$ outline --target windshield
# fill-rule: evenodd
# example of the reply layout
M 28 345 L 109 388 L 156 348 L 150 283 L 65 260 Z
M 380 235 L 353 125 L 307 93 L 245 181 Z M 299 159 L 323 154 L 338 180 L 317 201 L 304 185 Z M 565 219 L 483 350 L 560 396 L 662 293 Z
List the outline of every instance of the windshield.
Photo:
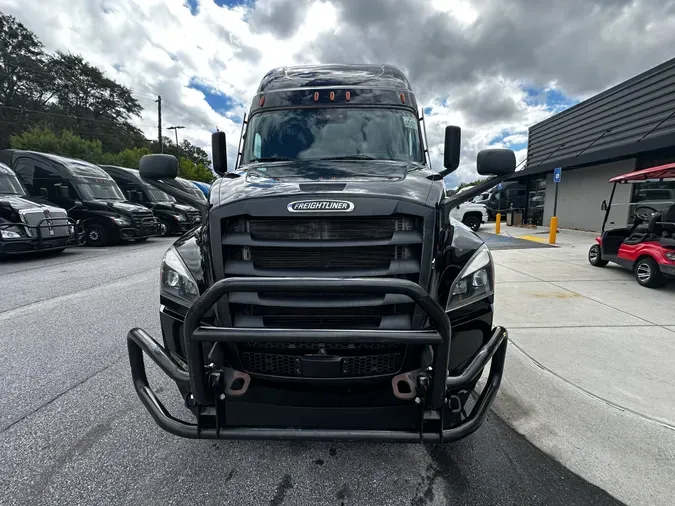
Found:
M 6 174 L 0 173 L 0 194 L 7 195 L 19 195 L 23 196 L 25 193 L 17 178 L 10 174 Z
M 114 181 L 104 180 L 94 180 L 96 181 L 80 183 L 79 186 L 81 192 L 84 200 L 109 200 L 122 201 L 126 200 L 121 191 Z
M 337 108 L 311 108 L 267 112 L 255 115 L 251 119 L 246 134 L 242 163 L 249 163 L 257 161 L 334 159 L 339 158 L 392 160 L 423 163 L 424 159 L 417 120 L 414 114 L 406 110 L 362 108 L 357 109 Z
M 160 202 L 175 202 L 176 200 L 171 196 L 160 190 L 153 188 L 146 188 L 150 196 L 151 201 Z

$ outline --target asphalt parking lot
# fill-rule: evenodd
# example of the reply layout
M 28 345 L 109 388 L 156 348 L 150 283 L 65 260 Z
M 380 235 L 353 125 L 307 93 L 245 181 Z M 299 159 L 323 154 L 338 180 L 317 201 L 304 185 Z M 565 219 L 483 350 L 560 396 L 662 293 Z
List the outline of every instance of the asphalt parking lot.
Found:
M 163 504 L 365 505 L 620 504 L 618 500 L 586 479 L 633 503 L 661 504 L 664 483 L 672 463 L 667 437 L 675 435 L 666 428 L 671 412 L 651 413 L 651 419 L 624 412 L 610 404 L 647 411 L 662 404 L 667 394 L 662 392 L 644 408 L 634 397 L 630 370 L 619 377 L 629 385 L 604 403 L 581 391 L 593 392 L 596 384 L 611 373 L 598 367 L 606 362 L 627 366 L 612 359 L 594 363 L 598 355 L 629 344 L 629 331 L 666 345 L 674 330 L 620 310 L 623 341 L 615 341 L 603 320 L 584 321 L 586 300 L 599 297 L 590 283 L 579 298 L 550 295 L 557 284 L 582 283 L 574 277 L 547 279 L 546 258 L 529 274 L 522 273 L 520 254 L 533 266 L 532 254 L 561 254 L 559 248 L 494 251 L 498 278 L 497 321 L 509 328 L 513 342 L 507 363 L 506 378 L 494 410 L 479 431 L 461 442 L 443 446 L 183 440 L 158 429 L 132 389 L 125 340 L 127 330 L 138 325 L 158 336 L 158 268 L 161 257 L 172 240 L 154 239 L 145 244 L 98 249 L 80 248 L 56 257 L 12 261 L 0 263 L 0 352 L 2 396 L 0 402 L 0 504 Z M 650 461 L 633 458 L 607 470 L 604 460 L 625 457 L 631 449 L 630 430 L 645 434 L 636 443 L 660 444 L 661 469 L 648 479 L 654 487 L 630 492 L 635 480 L 617 487 L 610 478 L 615 469 L 622 481 L 627 467 L 637 473 L 655 473 Z M 564 343 L 585 338 L 575 330 L 601 324 L 606 331 L 596 340 L 610 342 L 579 359 L 577 372 L 591 364 L 599 371 L 594 377 L 570 380 L 573 371 L 563 369 L 575 347 Z M 171 411 L 185 413 L 174 385 L 151 365 L 148 376 Z M 630 282 L 608 269 L 602 274 L 615 280 L 614 293 Z M 655 327 L 671 334 L 648 338 Z M 649 358 L 667 368 L 654 349 Z M 561 327 L 566 333 L 554 335 L 553 326 Z M 572 260 L 558 260 L 583 269 Z M 609 313 L 606 301 L 596 303 Z M 566 294 L 575 287 L 557 289 Z M 634 501 L 639 495 L 652 501 Z

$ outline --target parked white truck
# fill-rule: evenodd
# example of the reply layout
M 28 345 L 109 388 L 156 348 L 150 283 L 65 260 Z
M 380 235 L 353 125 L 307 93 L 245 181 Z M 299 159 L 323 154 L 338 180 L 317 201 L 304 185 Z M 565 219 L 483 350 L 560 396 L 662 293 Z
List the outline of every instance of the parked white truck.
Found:
M 459 220 L 474 231 L 478 231 L 481 225 L 488 222 L 488 214 L 487 207 L 482 204 L 477 204 L 469 201 L 461 204 L 450 211 L 450 217 Z M 457 194 L 464 192 L 472 188 L 473 187 L 465 187 L 458 191 Z

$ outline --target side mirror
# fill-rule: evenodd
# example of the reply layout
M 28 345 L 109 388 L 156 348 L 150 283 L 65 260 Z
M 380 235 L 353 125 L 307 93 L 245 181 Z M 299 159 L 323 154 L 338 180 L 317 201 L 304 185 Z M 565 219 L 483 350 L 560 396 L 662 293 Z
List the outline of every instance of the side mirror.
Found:
M 132 201 L 133 200 L 132 193 L 131 191 L 127 190 L 125 190 L 124 193 L 125 196 L 128 201 Z
M 461 142 L 461 128 L 457 126 L 446 126 L 444 144 L 444 166 L 448 172 L 446 175 L 454 171 L 458 168 L 460 160 Z
M 223 176 L 227 173 L 226 136 L 224 132 L 216 132 L 212 134 L 212 148 L 213 166 L 214 170 L 218 175 Z
M 139 173 L 142 178 L 151 180 L 174 179 L 178 176 L 178 161 L 175 156 L 166 154 L 151 154 L 149 155 L 145 155 L 140 159 L 139 166 Z
M 607 209 L 607 204 L 606 200 L 603 200 L 602 204 L 601 205 L 601 211 L 606 211 Z
M 40 188 L 39 191 L 41 196 L 46 199 L 48 198 L 48 192 L 46 188 Z
M 144 200 L 144 196 L 142 192 L 137 190 L 138 191 L 133 192 L 133 195 L 135 195 L 135 201 L 138 202 L 143 202 Z
M 515 171 L 516 163 L 516 159 L 514 151 L 507 149 L 489 149 L 481 150 L 477 156 L 477 172 L 481 175 L 487 175 L 502 176 L 510 174 Z
M 76 209 L 83 209 L 85 207 L 83 203 L 80 201 L 75 201 L 73 207 Z
M 59 186 L 58 188 L 58 192 L 60 197 L 66 199 L 68 199 L 70 196 L 69 190 L 67 186 Z
M 12 209 L 12 206 L 10 202 L 6 200 L 0 200 L 0 208 Z

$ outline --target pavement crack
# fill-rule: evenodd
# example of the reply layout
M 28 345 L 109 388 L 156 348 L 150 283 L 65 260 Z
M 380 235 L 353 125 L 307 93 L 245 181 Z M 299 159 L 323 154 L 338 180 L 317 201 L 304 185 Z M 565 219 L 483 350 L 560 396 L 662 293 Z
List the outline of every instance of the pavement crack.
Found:
M 6 432 L 19 423 L 33 415 L 44 408 L 50 405 L 65 395 L 99 374 L 118 364 L 121 360 L 125 358 L 127 354 L 122 354 L 117 357 L 109 364 L 95 371 L 45 402 L 36 408 L 17 419 L 0 429 L 0 434 Z
M 655 423 L 667 429 L 675 431 L 675 425 L 663 420 L 649 416 L 619 404 L 596 394 L 565 378 L 544 365 L 525 351 L 522 347 L 512 340 L 509 340 L 509 344 L 516 349 L 527 358 L 536 366 L 557 378 L 566 384 L 582 392 L 588 396 L 610 407 L 621 411 L 630 413 L 647 421 Z

